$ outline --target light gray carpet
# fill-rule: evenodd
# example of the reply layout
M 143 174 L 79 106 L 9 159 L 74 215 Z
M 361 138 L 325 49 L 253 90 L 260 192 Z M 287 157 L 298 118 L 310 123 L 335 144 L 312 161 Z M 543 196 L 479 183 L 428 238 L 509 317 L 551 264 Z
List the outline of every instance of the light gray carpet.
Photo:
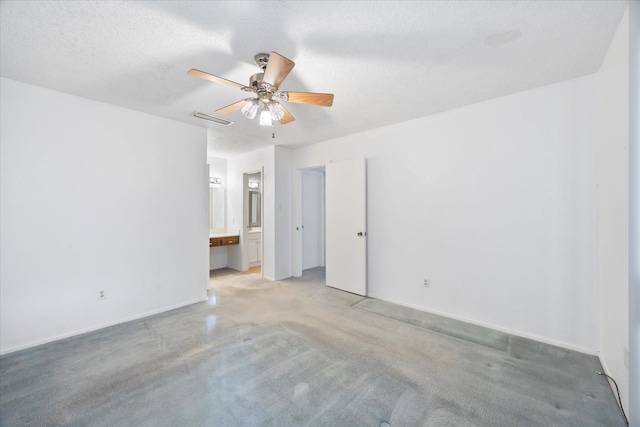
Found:
M 225 269 L 212 273 L 209 301 L 1 357 L 0 362 L 0 425 L 165 426 L 620 426 L 625 424 L 606 380 L 594 373 L 601 369 L 597 358 L 324 287 L 324 270 L 307 270 L 303 278 L 271 283 L 251 274 L 237 274 Z

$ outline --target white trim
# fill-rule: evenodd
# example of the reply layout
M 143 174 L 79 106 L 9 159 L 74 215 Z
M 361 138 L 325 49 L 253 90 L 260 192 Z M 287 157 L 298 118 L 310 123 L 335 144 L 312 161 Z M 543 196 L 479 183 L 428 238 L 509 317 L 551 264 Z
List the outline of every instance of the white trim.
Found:
M 5 355 L 30 348 L 49 343 L 95 331 L 120 324 L 166 312 L 201 302 L 206 301 L 208 297 L 204 297 L 193 301 L 189 301 L 175 305 L 147 312 L 115 321 L 109 322 L 86 328 L 40 340 L 8 349 L 9 350 L 0 351 L 0 355 Z
M 369 293 L 368 297 L 414 309 L 424 312 L 448 318 L 491 329 L 501 332 L 555 346 L 571 350 L 590 355 L 597 356 L 598 352 L 593 349 L 589 349 L 554 340 L 501 327 L 491 324 L 469 319 L 461 316 L 457 316 L 447 313 L 429 309 L 417 305 L 406 303 L 392 299 L 376 296 Z
M 630 425 L 635 426 L 640 424 L 640 390 L 640 311 L 637 306 L 640 298 L 640 222 L 640 159 L 640 121 L 638 117 L 640 110 L 640 59 L 640 2 L 634 1 L 629 1 L 629 218 L 629 289 L 628 293 L 629 313 L 629 364 L 628 375 L 629 385 L 628 402 L 637 402 L 630 405 L 628 416 Z

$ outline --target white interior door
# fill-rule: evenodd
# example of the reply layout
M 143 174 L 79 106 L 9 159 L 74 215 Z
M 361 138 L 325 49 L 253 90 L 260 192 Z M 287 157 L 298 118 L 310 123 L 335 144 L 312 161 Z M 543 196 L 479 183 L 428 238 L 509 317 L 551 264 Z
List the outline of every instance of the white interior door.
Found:
M 367 268 L 366 204 L 366 159 L 360 158 L 327 164 L 326 169 L 326 285 L 360 295 L 366 296 Z

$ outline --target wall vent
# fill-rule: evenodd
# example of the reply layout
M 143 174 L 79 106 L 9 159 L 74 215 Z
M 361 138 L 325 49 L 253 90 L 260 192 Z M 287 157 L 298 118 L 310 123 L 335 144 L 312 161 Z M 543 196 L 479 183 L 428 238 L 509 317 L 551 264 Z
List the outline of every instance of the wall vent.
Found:
M 193 112 L 192 115 L 193 116 L 200 119 L 207 120 L 220 125 L 227 126 L 228 126 L 234 123 L 234 122 L 224 119 L 208 115 L 203 113 L 197 112 Z

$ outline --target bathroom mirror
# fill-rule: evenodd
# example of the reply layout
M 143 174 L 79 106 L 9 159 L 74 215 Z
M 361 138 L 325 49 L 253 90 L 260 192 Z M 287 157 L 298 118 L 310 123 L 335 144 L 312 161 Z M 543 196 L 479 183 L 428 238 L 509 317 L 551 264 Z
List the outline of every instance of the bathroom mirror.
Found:
M 256 227 L 261 227 L 261 220 L 260 197 L 260 191 L 249 191 L 249 227 L 253 228 Z
M 225 189 L 221 187 L 209 187 L 209 226 L 210 230 L 219 229 L 226 229 L 225 214 Z

